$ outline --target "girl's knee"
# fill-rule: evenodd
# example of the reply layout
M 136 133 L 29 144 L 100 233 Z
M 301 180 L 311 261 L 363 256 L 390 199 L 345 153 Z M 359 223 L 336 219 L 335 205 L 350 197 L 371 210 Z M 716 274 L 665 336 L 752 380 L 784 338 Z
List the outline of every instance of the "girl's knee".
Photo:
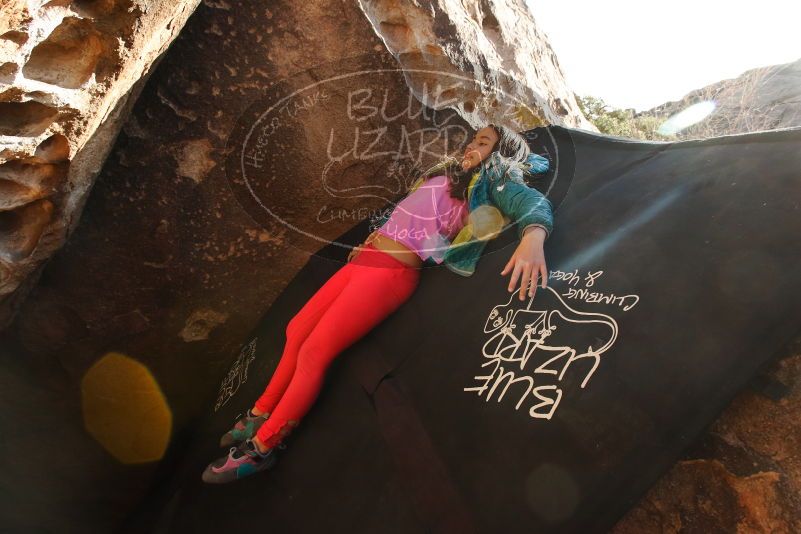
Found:
M 292 317 L 287 323 L 285 330 L 285 332 L 287 339 L 290 339 L 297 335 L 301 332 L 302 328 L 302 322 L 303 320 L 299 313 Z

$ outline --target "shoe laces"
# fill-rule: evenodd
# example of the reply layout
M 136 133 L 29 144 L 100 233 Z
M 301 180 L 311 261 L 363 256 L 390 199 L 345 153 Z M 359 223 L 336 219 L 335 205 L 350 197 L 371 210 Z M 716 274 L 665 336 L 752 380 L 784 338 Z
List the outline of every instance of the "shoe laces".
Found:
M 238 445 L 232 446 L 229 450 L 229 454 L 233 459 L 237 459 L 243 456 L 252 456 L 261 454 L 256 450 L 255 444 L 253 444 L 251 440 L 246 440 Z
M 242 442 L 239 446 L 232 446 L 229 450 L 229 455 L 235 459 L 240 457 L 243 455 L 247 455 L 253 457 L 254 455 L 260 458 L 266 457 L 269 453 L 262 454 L 257 449 L 252 440 L 247 440 Z M 276 445 L 273 449 L 285 450 L 288 447 L 282 442 Z M 238 450 L 241 454 L 235 457 L 234 455 Z M 250 452 L 254 454 L 247 454 Z M 250 442 L 250 446 L 247 444 Z

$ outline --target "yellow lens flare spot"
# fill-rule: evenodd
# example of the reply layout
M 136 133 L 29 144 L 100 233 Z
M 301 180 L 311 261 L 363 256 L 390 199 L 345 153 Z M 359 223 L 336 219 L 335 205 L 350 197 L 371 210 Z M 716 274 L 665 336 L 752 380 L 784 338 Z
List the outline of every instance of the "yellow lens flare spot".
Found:
M 472 232 L 476 239 L 481 240 L 490 240 L 497 236 L 502 230 L 504 225 L 503 215 L 496 207 L 489 205 L 480 205 L 469 214 L 469 223 L 472 227 Z
M 145 463 L 160 460 L 165 453 L 171 435 L 172 415 L 167 402 L 156 380 L 147 367 L 134 359 L 118 352 L 109 352 L 100 358 L 85 374 L 81 382 L 82 411 L 85 429 L 97 441 L 117 460 L 125 464 Z

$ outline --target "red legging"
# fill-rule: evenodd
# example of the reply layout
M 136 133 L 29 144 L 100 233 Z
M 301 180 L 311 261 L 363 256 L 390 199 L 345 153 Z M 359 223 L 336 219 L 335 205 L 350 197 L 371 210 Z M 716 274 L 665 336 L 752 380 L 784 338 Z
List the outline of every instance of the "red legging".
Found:
M 412 267 L 369 244 L 330 278 L 289 322 L 286 328 L 286 342 L 282 356 L 267 387 L 255 404 L 258 409 L 271 414 L 257 432 L 259 439 L 271 448 L 282 441 L 308 411 L 318 395 L 323 383 L 325 372 L 336 356 L 380 323 L 412 295 L 419 281 L 420 269 Z

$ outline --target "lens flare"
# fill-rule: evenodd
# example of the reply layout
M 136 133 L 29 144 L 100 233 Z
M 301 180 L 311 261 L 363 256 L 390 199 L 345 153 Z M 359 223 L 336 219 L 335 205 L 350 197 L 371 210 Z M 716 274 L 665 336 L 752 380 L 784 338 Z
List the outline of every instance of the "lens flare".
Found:
M 503 215 L 498 209 L 490 205 L 480 205 L 468 215 L 469 223 L 472 225 L 473 233 L 478 240 L 490 240 L 497 236 L 502 231 L 504 224 Z
M 715 102 L 711 101 L 702 101 L 690 106 L 678 113 L 673 115 L 660 125 L 656 132 L 665 135 L 672 135 L 688 127 L 701 121 L 712 113 L 716 106 Z
M 111 455 L 124 464 L 151 462 L 161 459 L 166 450 L 170 438 L 172 423 L 172 415 L 167 402 L 156 380 L 145 365 L 123 354 L 110 352 L 99 359 L 85 374 L 81 382 L 82 409 L 85 428 Z

